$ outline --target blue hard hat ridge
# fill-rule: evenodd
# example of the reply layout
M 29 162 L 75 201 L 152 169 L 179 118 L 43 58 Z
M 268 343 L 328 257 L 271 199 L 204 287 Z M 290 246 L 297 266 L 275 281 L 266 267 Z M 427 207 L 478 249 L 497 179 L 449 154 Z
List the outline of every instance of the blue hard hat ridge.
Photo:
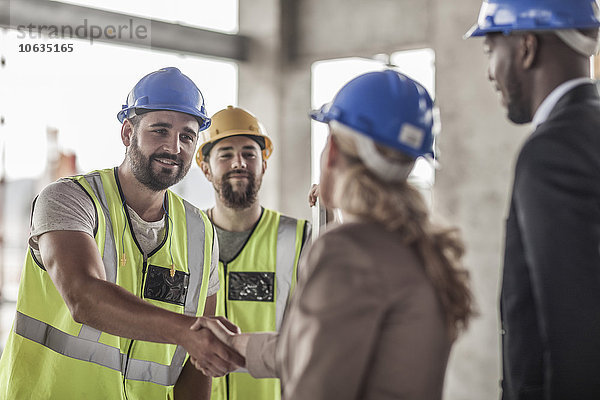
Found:
M 421 84 L 402 74 L 392 70 L 365 73 L 355 78 L 342 87 L 331 102 L 312 112 L 310 117 L 317 121 L 327 123 L 334 120 L 355 130 L 369 137 L 377 143 L 396 149 L 414 158 L 426 155 L 433 155 L 433 102 L 427 91 Z M 408 127 L 417 133 L 417 140 L 410 141 L 403 137 L 403 131 Z
M 200 125 L 200 131 L 210 127 L 210 119 L 207 114 L 202 93 L 192 80 L 175 67 L 166 67 L 145 76 L 136 84 L 127 97 L 126 104 L 122 106 L 122 110 L 118 113 L 117 118 L 121 123 L 131 115 L 129 111 L 137 109 L 152 111 L 164 110 L 182 112 L 196 117 Z
M 598 0 L 485 0 L 482 5 L 477 22 L 464 36 L 465 38 L 481 36 L 490 33 L 501 33 L 508 34 L 513 31 L 537 31 L 567 29 L 588 29 L 600 27 L 600 9 Z

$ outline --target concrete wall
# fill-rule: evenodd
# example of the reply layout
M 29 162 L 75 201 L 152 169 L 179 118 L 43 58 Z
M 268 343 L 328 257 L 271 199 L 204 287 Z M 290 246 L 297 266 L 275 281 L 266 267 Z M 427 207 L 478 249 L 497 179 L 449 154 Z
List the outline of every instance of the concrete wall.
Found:
M 436 176 L 434 209 L 439 216 L 462 230 L 467 246 L 466 262 L 470 271 L 480 315 L 454 347 L 447 375 L 445 398 L 449 400 L 477 400 L 498 398 L 499 354 L 497 303 L 503 243 L 504 221 L 507 211 L 513 164 L 519 145 L 526 135 L 527 127 L 516 127 L 508 122 L 486 77 L 486 60 L 482 53 L 480 39 L 462 40 L 462 36 L 476 19 L 481 0 L 427 0 L 423 1 L 399 0 L 309 0 L 295 1 L 255 0 L 251 2 L 240 1 L 240 32 L 251 37 L 253 50 L 250 61 L 240 64 L 240 103 L 256 112 L 274 138 L 276 147 L 261 194 L 265 204 L 293 215 L 309 218 L 310 212 L 306 205 L 306 194 L 310 183 L 310 122 L 306 114 L 310 108 L 310 68 L 314 61 L 341 57 L 366 56 L 428 46 L 436 51 L 436 98 L 441 111 L 442 131 L 439 142 L 441 168 Z
M 436 55 L 437 79 L 436 93 L 442 120 L 442 133 L 439 141 L 442 169 L 438 171 L 435 189 L 437 212 L 453 224 L 460 227 L 467 245 L 466 262 L 470 271 L 480 315 L 454 348 L 447 376 L 446 391 L 448 399 L 493 399 L 498 397 L 500 371 L 497 303 L 498 299 L 504 232 L 504 223 L 508 210 L 509 193 L 511 188 L 513 162 L 520 143 L 526 136 L 526 129 L 514 126 L 506 120 L 504 111 L 487 78 L 487 66 L 480 39 L 462 40 L 462 36 L 475 20 L 480 4 L 480 0 L 464 0 L 452 2 L 437 0 L 431 17 L 435 22 L 430 36 Z

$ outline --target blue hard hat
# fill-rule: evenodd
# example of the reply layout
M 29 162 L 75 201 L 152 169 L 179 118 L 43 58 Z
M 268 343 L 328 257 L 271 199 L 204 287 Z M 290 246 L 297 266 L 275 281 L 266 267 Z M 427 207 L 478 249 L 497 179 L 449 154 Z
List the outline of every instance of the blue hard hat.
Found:
M 433 102 L 427 91 L 421 84 L 402 74 L 391 70 L 366 73 L 355 78 L 342 87 L 331 102 L 322 106 L 321 109 L 312 111 L 311 116 L 314 120 L 327 123 L 334 120 L 355 130 L 367 136 L 379 144 L 393 148 L 415 159 L 420 156 L 433 155 Z
M 200 126 L 199 130 L 202 131 L 210 126 L 210 119 L 206 113 L 203 95 L 193 81 L 174 67 L 167 67 L 151 73 L 142 78 L 131 91 L 127 97 L 126 104 L 122 106 L 122 110 L 118 113 L 117 118 L 121 123 L 130 116 L 130 110 L 138 109 L 152 111 L 162 110 L 182 112 L 196 117 Z
M 477 36 L 482 36 L 488 33 L 500 32 L 507 34 L 513 31 L 535 31 L 569 29 L 583 29 L 600 27 L 600 9 L 598 0 L 485 0 L 482 5 L 477 22 L 463 37 L 467 38 Z

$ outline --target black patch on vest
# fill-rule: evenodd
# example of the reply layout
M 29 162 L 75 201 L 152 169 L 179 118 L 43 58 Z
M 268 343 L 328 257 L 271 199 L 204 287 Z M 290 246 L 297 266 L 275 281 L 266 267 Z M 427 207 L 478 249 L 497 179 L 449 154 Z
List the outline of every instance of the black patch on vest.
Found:
M 189 281 L 189 274 L 181 271 L 175 271 L 175 275 L 171 278 L 171 269 L 153 265 L 149 265 L 145 282 L 144 293 L 144 298 L 156 300 L 183 306 L 185 303 Z
M 254 301 L 269 302 L 274 302 L 274 287 L 275 273 L 271 272 L 229 272 L 228 300 Z

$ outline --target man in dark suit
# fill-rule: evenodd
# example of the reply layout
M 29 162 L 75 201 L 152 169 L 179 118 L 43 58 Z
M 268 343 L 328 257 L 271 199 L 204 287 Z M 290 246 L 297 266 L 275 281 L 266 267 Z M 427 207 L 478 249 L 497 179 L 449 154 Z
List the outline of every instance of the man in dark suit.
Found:
M 489 0 L 483 3 L 478 22 L 465 36 L 485 36 L 484 50 L 489 60 L 489 79 L 500 93 L 510 120 L 519 124 L 532 122 L 534 130 L 523 146 L 517 160 L 511 206 L 506 228 L 506 242 L 501 300 L 503 364 L 503 399 L 569 399 L 600 399 L 600 99 L 595 82 L 590 79 L 590 56 L 597 52 L 597 33 L 600 26 L 598 4 L 592 0 Z

